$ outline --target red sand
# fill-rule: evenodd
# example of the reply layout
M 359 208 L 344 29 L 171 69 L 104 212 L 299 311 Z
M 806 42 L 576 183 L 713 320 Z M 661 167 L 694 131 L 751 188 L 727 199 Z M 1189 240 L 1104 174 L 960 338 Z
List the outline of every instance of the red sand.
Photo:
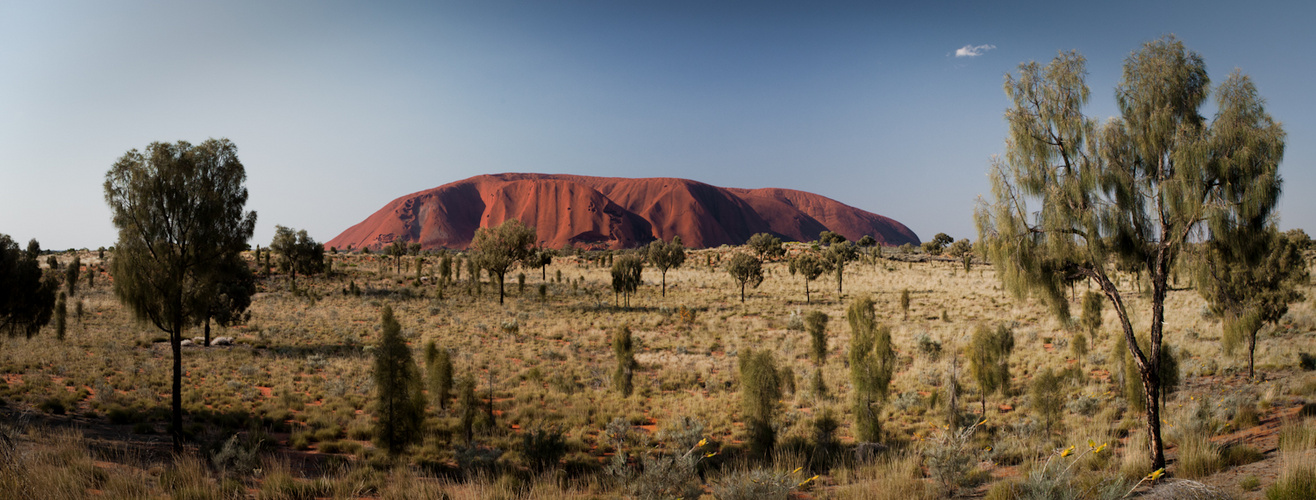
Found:
M 399 198 L 326 243 L 326 247 L 379 249 L 396 239 L 421 243 L 423 249 L 465 249 L 477 228 L 497 225 L 513 217 L 537 229 L 540 246 L 559 249 L 567 244 L 598 248 L 631 248 L 659 238 L 666 240 L 679 235 L 687 248 L 704 248 L 726 244 L 741 245 L 754 233 L 769 232 L 788 241 L 812 241 L 822 230 L 834 231 L 853 241 L 869 234 L 885 245 L 918 244 L 920 239 L 901 223 L 812 193 L 778 188 L 751 189 L 721 188 L 685 179 L 667 178 L 636 179 L 519 173 L 477 176 Z

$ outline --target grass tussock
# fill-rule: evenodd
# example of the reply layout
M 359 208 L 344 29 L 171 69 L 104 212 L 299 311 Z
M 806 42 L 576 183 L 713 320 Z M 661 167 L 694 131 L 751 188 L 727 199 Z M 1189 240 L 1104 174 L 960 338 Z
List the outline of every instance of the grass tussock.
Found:
M 1264 497 L 1268 500 L 1295 500 L 1316 498 L 1316 457 L 1310 453 L 1290 452 L 1285 452 L 1283 456 L 1284 465 L 1279 477 L 1276 482 L 1266 489 Z

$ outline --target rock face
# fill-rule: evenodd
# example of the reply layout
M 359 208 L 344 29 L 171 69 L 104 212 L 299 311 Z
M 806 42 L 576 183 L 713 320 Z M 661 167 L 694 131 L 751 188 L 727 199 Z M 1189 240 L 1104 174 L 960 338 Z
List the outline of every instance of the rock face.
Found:
M 495 226 L 513 217 L 536 229 L 541 247 L 629 248 L 679 235 L 687 248 L 743 244 L 752 234 L 769 232 L 787 241 L 811 241 L 826 229 L 856 240 L 867 234 L 886 245 L 919 244 L 919 238 L 901 223 L 809 192 L 776 188 L 754 189 L 721 188 L 690 180 L 671 178 L 647 178 L 637 179 L 520 173 L 477 176 L 399 198 L 326 243 L 327 247 L 377 250 L 397 239 L 420 243 L 424 249 L 466 249 L 478 227 Z

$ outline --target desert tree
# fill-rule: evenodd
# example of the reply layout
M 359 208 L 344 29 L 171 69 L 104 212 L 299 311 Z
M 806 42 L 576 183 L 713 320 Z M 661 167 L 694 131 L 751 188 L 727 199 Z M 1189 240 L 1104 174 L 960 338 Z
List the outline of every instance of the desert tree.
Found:
M 619 258 L 615 259 L 611 267 L 612 287 L 615 294 L 621 294 L 625 301 L 625 306 L 629 309 L 629 299 L 637 290 L 642 281 L 643 257 L 633 252 L 628 252 Z
M 206 302 L 196 319 L 202 324 L 204 333 L 204 345 L 209 347 L 211 340 L 211 320 L 225 328 L 246 322 L 250 318 L 249 308 L 256 290 L 255 277 L 244 259 L 237 253 L 225 259 L 218 264 L 220 272 L 213 273 L 201 285 L 202 291 L 201 295 Z
M 323 244 L 317 242 L 310 237 L 305 230 L 296 230 L 276 224 L 274 238 L 269 247 L 270 251 L 278 252 L 280 256 L 278 266 L 282 272 L 289 273 L 293 288 L 296 288 L 295 280 L 298 273 L 305 275 L 324 273 L 324 249 Z
M 454 266 L 452 256 L 445 252 L 444 252 L 439 260 L 438 269 L 439 283 L 445 285 L 453 279 Z
M 823 230 L 819 235 L 818 244 L 823 247 L 828 247 L 835 244 L 847 242 L 847 238 L 841 234 L 827 230 Z
M 527 267 L 541 269 L 541 281 L 547 281 L 546 267 L 552 264 L 553 259 L 556 255 L 556 251 L 552 249 L 539 247 L 535 249 L 533 253 L 527 258 L 526 263 Z
M 826 364 L 827 344 L 826 329 L 829 319 L 828 315 L 820 311 L 811 311 L 804 316 L 805 326 L 810 338 L 810 357 L 815 367 L 811 385 L 815 395 L 820 396 L 826 394 L 827 389 L 822 373 L 822 367 Z
M 1196 284 L 1200 293 L 1207 301 L 1211 311 L 1222 318 L 1223 329 L 1222 342 L 1225 352 L 1231 354 L 1245 341 L 1249 379 L 1255 376 L 1255 350 L 1258 332 L 1264 325 L 1277 323 L 1287 312 L 1289 304 L 1304 298 L 1297 288 L 1309 280 L 1306 260 L 1299 242 L 1271 226 L 1258 231 L 1248 229 L 1233 221 L 1213 220 L 1210 226 L 1213 235 L 1230 235 L 1234 237 L 1215 237 L 1201 245 L 1201 254 L 1198 259 Z M 1241 209 L 1248 205 L 1243 203 L 1229 205 Z
M 878 243 L 874 237 L 870 235 L 865 235 L 856 242 L 858 246 L 865 248 L 875 247 Z
M 735 253 L 729 260 L 727 268 L 729 273 L 739 286 L 741 301 L 743 304 L 745 300 L 745 286 L 749 285 L 756 288 L 763 280 L 762 262 L 757 258 L 752 255 L 744 253 Z
M 526 226 L 516 219 L 508 219 L 498 226 L 478 228 L 470 245 L 471 257 L 477 268 L 485 269 L 497 278 L 499 290 L 499 305 L 503 304 L 505 295 L 504 286 L 505 275 L 511 266 L 530 257 L 533 251 L 537 233 L 533 227 Z M 471 277 L 477 277 L 474 272 Z
M 483 285 L 481 274 L 481 269 L 479 263 L 473 256 L 470 256 L 465 260 L 466 264 L 468 289 L 472 287 L 482 295 Z M 502 299 L 500 293 L 500 304 Z
M 665 297 L 665 276 L 668 271 L 681 266 L 686 258 L 686 252 L 679 236 L 674 236 L 671 242 L 664 242 L 660 239 L 651 242 L 648 248 L 648 261 L 661 272 L 662 279 L 662 296 Z
M 1144 387 L 1149 452 L 1153 469 L 1165 466 L 1160 424 L 1160 360 L 1168 279 L 1188 238 L 1235 200 L 1235 193 L 1247 193 L 1249 226 L 1271 214 L 1279 193 L 1278 167 L 1285 137 L 1281 127 L 1269 118 L 1249 80 L 1235 72 L 1217 93 L 1216 119 L 1209 125 L 1199 112 L 1210 90 L 1204 61 L 1172 36 L 1149 42 L 1125 59 L 1122 79 L 1115 91 L 1119 115 L 1102 125 L 1082 113 L 1089 96 L 1084 58 L 1075 52 L 1062 53 L 1045 67 L 1033 62 L 1020 65 L 1019 74 L 1007 76 L 1005 89 L 1013 103 L 1005 115 L 1010 128 L 1005 158 L 992 161 L 992 201 L 980 203 L 974 214 L 982 243 L 1005 287 L 1021 298 L 1031 293 L 1041 298 L 1064 321 L 1069 317 L 1063 287 L 1076 280 L 1091 280 L 1111 304 Z M 1127 302 L 1112 278 L 1121 265 L 1149 278 L 1148 348 L 1139 347 Z M 1236 154 L 1250 157 L 1249 161 L 1225 162 L 1220 159 Z M 1229 238 L 1230 234 L 1213 234 L 1212 239 Z
M 954 241 L 954 239 L 945 233 L 938 233 L 930 241 L 923 243 L 922 247 L 924 251 L 930 255 L 940 255 L 944 249 Z
M 54 318 L 56 333 L 56 338 L 61 341 L 65 340 L 67 317 L 67 295 L 64 291 L 60 291 L 57 296 L 55 305 Z
M 400 274 L 400 265 L 401 257 L 407 255 L 408 249 L 406 242 L 399 238 L 393 240 L 391 244 L 384 248 L 384 254 L 390 257 L 392 257 L 395 263 L 395 274 Z
M 947 249 L 947 253 L 957 259 L 961 260 L 965 272 L 969 272 L 971 268 L 973 253 L 972 243 L 967 239 L 961 239 L 951 244 Z
M 738 362 L 742 411 L 752 451 L 761 456 L 768 456 L 772 450 L 775 440 L 775 431 L 773 426 L 783 393 L 782 388 L 781 372 L 777 369 L 775 360 L 770 349 L 757 350 L 746 348 L 739 352 Z
M 10 337 L 16 336 L 20 331 L 30 338 L 49 322 L 54 311 L 58 283 L 40 269 L 37 257 L 41 251 L 36 239 L 30 241 L 26 251 L 20 249 L 17 243 L 8 235 L 0 234 L 0 329 L 4 329 Z
M 391 306 L 385 305 L 381 312 L 381 338 L 374 352 L 373 373 L 377 397 L 375 408 L 377 418 L 375 433 L 376 443 L 391 455 L 399 454 L 421 439 L 425 405 L 421 377 L 410 348 L 401 334 L 401 327 L 395 316 Z
M 843 276 L 846 263 L 857 258 L 858 254 L 857 248 L 850 242 L 843 241 L 829 245 L 822 257 L 828 262 L 828 267 L 835 272 L 838 290 L 838 298 L 842 294 Z
M 779 238 L 768 233 L 756 233 L 748 239 L 746 245 L 758 254 L 759 258 L 764 261 L 783 256 L 785 252 L 782 242 Z
M 1014 346 L 1014 332 L 1003 324 L 994 329 L 980 323 L 971 336 L 967 354 L 971 374 L 977 383 L 981 394 L 982 416 L 986 416 L 986 397 L 992 393 L 1008 394 L 1010 378 L 1009 367 L 1009 358 Z
M 64 272 L 65 287 L 67 295 L 71 297 L 76 295 L 78 283 L 80 276 L 81 261 L 80 256 L 75 254 L 72 260 Z
M 106 174 L 105 197 L 119 234 L 111 267 L 115 294 L 137 319 L 148 322 L 168 334 L 172 352 L 172 415 L 170 428 L 175 451 L 182 450 L 182 341 L 185 328 L 208 308 L 208 284 L 219 280 L 216 275 L 225 272 L 223 263 L 244 251 L 255 227 L 256 213 L 243 210 L 249 194 L 245 187 L 245 170 L 237 155 L 237 147 L 226 139 L 210 139 L 196 146 L 184 141 L 173 143 L 152 142 L 143 153 L 135 149 L 120 157 Z
M 616 362 L 616 367 L 613 377 L 613 386 L 624 397 L 628 397 L 632 394 L 634 372 L 639 366 L 634 357 L 635 349 L 633 336 L 628 326 L 623 325 L 615 329 L 612 336 L 612 346 Z
M 911 304 L 911 291 L 907 288 L 902 290 L 900 296 L 900 306 L 903 312 L 903 318 L 908 321 L 908 315 Z
M 804 316 L 805 328 L 809 335 L 810 339 L 810 357 L 816 367 L 821 367 L 825 362 L 827 350 L 827 345 L 826 328 L 829 321 L 828 315 L 821 311 L 811 311 Z
M 792 275 L 799 274 L 804 280 L 806 295 L 806 304 L 811 303 L 811 298 L 809 286 L 809 282 L 816 280 L 819 276 L 828 271 L 829 262 L 820 258 L 814 253 L 806 251 L 800 253 L 790 260 L 788 270 Z
M 1304 298 L 1297 288 L 1309 280 L 1306 260 L 1298 242 L 1272 228 L 1237 240 L 1215 239 L 1204 243 L 1198 269 L 1199 276 L 1196 281 L 1201 294 L 1207 301 L 1211 311 L 1222 318 L 1223 327 L 1222 344 L 1226 353 L 1234 353 L 1240 344 L 1246 342 L 1249 378 L 1254 376 L 1254 360 L 1257 335 L 1263 325 L 1276 323 L 1287 313 L 1289 304 Z
M 1032 381 L 1029 394 L 1029 403 L 1032 409 L 1043 422 L 1049 437 L 1054 424 L 1060 419 L 1064 406 L 1064 396 L 1062 389 L 1063 376 L 1055 372 L 1052 367 L 1048 366 L 1037 372 Z
M 847 309 L 846 318 L 851 330 L 851 343 L 848 355 L 851 382 L 854 390 L 853 396 L 854 412 L 854 432 L 857 442 L 878 442 L 881 436 L 880 406 L 887 398 L 896 363 L 896 359 L 889 326 L 877 323 L 875 304 L 871 296 L 865 294 L 855 299 Z
M 426 379 L 432 403 L 441 409 L 446 409 L 447 401 L 450 397 L 453 387 L 453 367 L 450 352 L 445 348 L 439 348 L 433 340 L 426 342 L 424 349 L 424 356 L 426 367 Z
M 457 408 L 460 426 L 468 446 L 473 445 L 474 435 L 474 424 L 479 411 L 480 402 L 475 390 L 476 382 L 473 376 L 468 374 L 457 382 Z
M 1088 330 L 1089 334 L 1095 340 L 1103 322 L 1102 312 L 1104 300 L 1102 294 L 1094 291 L 1090 291 L 1084 294 L 1082 305 L 1082 311 L 1079 322 L 1084 328 Z

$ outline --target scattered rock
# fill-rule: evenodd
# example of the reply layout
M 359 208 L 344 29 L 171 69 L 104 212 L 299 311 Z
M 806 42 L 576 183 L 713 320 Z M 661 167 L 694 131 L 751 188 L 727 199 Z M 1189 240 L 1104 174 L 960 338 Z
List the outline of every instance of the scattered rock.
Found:
M 180 346 L 184 346 L 184 347 L 193 345 L 193 341 L 189 339 L 185 339 L 180 342 Z
M 212 341 L 212 345 L 217 346 L 232 346 L 234 341 L 233 337 L 217 337 Z

